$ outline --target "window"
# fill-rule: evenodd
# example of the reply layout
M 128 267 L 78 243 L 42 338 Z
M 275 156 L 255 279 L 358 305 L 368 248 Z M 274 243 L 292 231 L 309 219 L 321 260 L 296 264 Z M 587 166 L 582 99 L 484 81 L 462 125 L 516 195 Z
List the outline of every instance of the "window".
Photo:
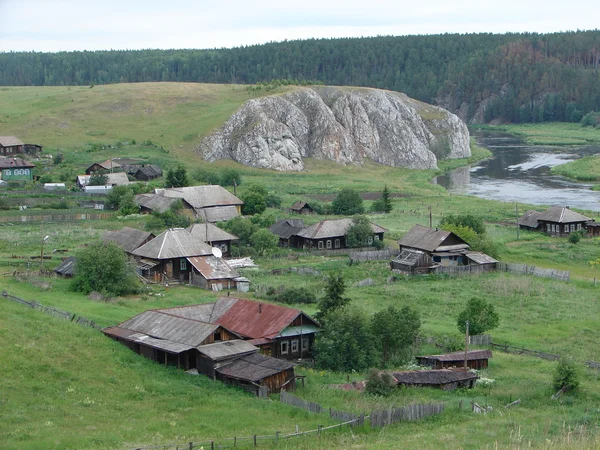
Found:
M 335 239 L 334 244 L 336 249 L 339 249 L 340 247 L 340 239 Z
M 577 225 L 577 230 L 581 230 L 582 228 L 582 224 L 580 223 L 578 224 Z
M 571 229 L 570 227 L 571 231 L 575 231 L 575 224 L 571 224 Z
M 302 351 L 308 351 L 309 349 L 309 338 L 307 337 L 303 337 L 302 340 Z
M 569 225 L 565 225 L 564 227 L 564 231 L 567 232 L 569 232 Z
M 555 232 L 556 231 L 555 226 L 556 225 L 552 224 L 552 232 Z
M 549 233 L 551 230 L 551 226 L 550 224 L 546 224 L 546 228 Z
M 187 269 L 186 259 L 182 258 L 181 260 L 180 258 L 180 270 L 184 271 L 185 270 Z
M 214 334 L 214 341 L 220 341 L 222 340 L 222 336 L 220 332 L 218 332 Z
M 323 249 L 323 241 L 318 241 L 318 249 Z
M 331 249 L 332 248 L 332 244 L 331 240 L 327 240 L 326 243 L 326 247 L 327 249 Z
M 289 350 L 289 345 L 288 341 L 282 341 L 280 344 L 281 354 L 288 354 Z
M 298 346 L 299 342 L 298 339 L 295 339 L 291 341 L 291 353 L 298 353 Z
M 367 241 L 368 245 L 372 245 L 373 243 L 373 237 L 371 236 L 370 235 L 367 239 Z

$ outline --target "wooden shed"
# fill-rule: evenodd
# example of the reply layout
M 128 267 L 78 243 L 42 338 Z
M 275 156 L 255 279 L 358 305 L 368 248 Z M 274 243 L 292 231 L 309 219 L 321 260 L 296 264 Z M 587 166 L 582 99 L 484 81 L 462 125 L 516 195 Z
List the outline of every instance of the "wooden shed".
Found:
M 419 274 L 427 274 L 432 267 L 436 265 L 430 255 L 422 251 L 416 250 L 405 249 L 390 262 L 391 269 L 400 273 L 412 275 Z
M 297 243 L 299 239 L 296 235 L 299 232 L 304 228 L 304 219 L 283 219 L 270 226 L 268 230 L 279 237 L 279 246 L 286 248 L 291 248 L 298 247 Z
M 302 215 L 313 214 L 314 214 L 314 210 L 307 202 L 301 201 L 296 201 L 290 208 L 290 212 L 293 213 Z
M 431 367 L 435 369 L 442 369 L 456 367 L 464 367 L 465 355 L 465 351 L 438 355 L 416 356 L 419 365 Z M 473 350 L 466 352 L 467 366 L 468 368 L 478 370 L 487 368 L 489 358 L 492 358 L 492 352 L 489 350 Z
M 400 372 L 395 372 L 392 374 L 398 386 L 417 387 L 429 387 L 438 388 L 444 390 L 452 390 L 463 387 L 468 388 L 473 388 L 477 379 L 479 378 L 477 374 L 464 369 L 441 369 L 437 370 L 408 371 Z
M 155 238 L 155 235 L 149 232 L 144 231 L 128 227 L 124 227 L 120 230 L 114 231 L 109 231 L 104 234 L 102 238 L 103 242 L 106 243 L 112 242 L 127 253 L 130 253 Z

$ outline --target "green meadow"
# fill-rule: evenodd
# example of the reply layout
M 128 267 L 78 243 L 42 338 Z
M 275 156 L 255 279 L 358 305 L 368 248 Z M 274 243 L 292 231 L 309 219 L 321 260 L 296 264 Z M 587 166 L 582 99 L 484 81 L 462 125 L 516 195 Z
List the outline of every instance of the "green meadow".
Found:
M 580 368 L 581 392 L 551 401 L 554 362 L 497 352 L 481 376 L 495 380 L 492 387 L 449 392 L 427 389 L 403 389 L 385 399 L 334 389 L 329 385 L 364 379 L 365 373 L 332 373 L 308 367 L 298 367 L 298 373 L 307 376 L 305 388 L 297 390 L 296 395 L 342 411 L 357 412 L 424 402 L 445 402 L 445 413 L 420 422 L 396 424 L 377 431 L 365 426 L 278 442 L 280 448 L 452 448 L 597 448 L 600 444 L 600 372 L 585 368 L 583 361 L 600 361 L 597 330 L 600 326 L 600 305 L 594 277 L 600 278 L 600 269 L 589 263 L 600 256 L 600 240 L 586 238 L 577 244 L 521 230 L 517 238 L 515 206 L 522 212 L 535 207 L 450 194 L 429 181 L 440 172 L 488 157 L 490 152 L 473 146 L 473 159 L 440 162 L 440 171 L 418 171 L 380 166 L 369 161 L 362 166 L 341 166 L 325 161 L 308 160 L 303 173 L 285 173 L 247 168 L 231 161 L 203 163 L 194 152 L 200 138 L 223 122 L 244 101 L 262 93 L 237 86 L 178 83 L 144 83 L 127 85 L 84 87 L 0 88 L 0 134 L 14 135 L 64 153 L 67 168 L 45 164 L 50 173 L 82 169 L 95 161 L 117 156 L 140 157 L 169 164 L 184 163 L 189 173 L 201 168 L 216 171 L 234 167 L 243 175 L 238 193 L 251 183 L 260 183 L 283 199 L 283 208 L 266 210 L 275 219 L 286 217 L 284 209 L 297 200 L 323 203 L 344 186 L 363 192 L 380 192 L 386 184 L 393 195 L 393 212 L 368 216 L 370 220 L 388 229 L 385 245 L 397 249 L 396 241 L 415 224 L 436 226 L 445 215 L 470 213 L 484 218 L 489 236 L 498 245 L 499 260 L 571 271 L 571 281 L 564 282 L 499 272 L 467 277 L 424 276 L 391 280 L 388 261 L 349 264 L 347 256 L 325 257 L 296 252 L 281 252 L 275 257 L 254 258 L 259 267 L 242 271 L 252 282 L 248 297 L 263 299 L 268 287 L 303 286 L 322 296 L 328 274 L 342 272 L 352 304 L 370 315 L 389 306 L 410 306 L 420 311 L 423 340 L 416 353 L 442 352 L 431 342 L 460 338 L 455 319 L 470 297 L 480 297 L 493 304 L 500 316 L 500 326 L 492 332 L 493 341 L 574 358 Z M 0 336 L 4 351 L 0 371 L 0 448 L 125 448 L 175 442 L 182 444 L 238 436 L 312 429 L 334 423 L 326 414 L 316 415 L 281 404 L 276 398 L 262 401 L 234 388 L 153 363 L 98 333 L 0 298 Z M 50 270 L 107 231 L 127 226 L 143 229 L 145 220 L 142 216 L 114 217 L 106 220 L 40 224 L 15 222 L 0 225 L 0 291 L 87 317 L 102 326 L 113 325 L 147 309 L 215 301 L 217 293 L 184 286 L 145 286 L 139 295 L 98 301 L 69 290 L 69 280 L 35 274 L 43 236 L 50 236 L 44 245 L 44 267 Z M 551 124 L 570 139 L 596 143 L 587 131 L 578 135 L 571 125 Z M 470 412 L 470 401 L 495 408 L 485 416 Z M 316 268 L 321 275 L 302 275 L 284 270 L 299 266 Z M 29 212 L 50 212 L 42 201 Z M 507 410 L 504 405 L 520 398 L 521 405 Z M 373 280 L 372 286 L 356 286 L 368 277 Z M 317 305 L 301 305 L 309 313 L 315 313 Z M 307 224 L 315 223 L 324 216 L 306 217 Z M 12 209 L 0 215 L 16 214 Z

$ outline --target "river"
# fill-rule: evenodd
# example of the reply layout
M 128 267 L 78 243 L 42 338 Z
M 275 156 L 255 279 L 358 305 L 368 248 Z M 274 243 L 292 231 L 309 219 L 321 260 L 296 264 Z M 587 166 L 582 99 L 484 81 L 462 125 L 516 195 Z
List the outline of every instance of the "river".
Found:
M 590 191 L 592 184 L 576 182 L 554 175 L 550 171 L 551 167 L 588 155 L 600 153 L 600 145 L 574 146 L 537 146 L 527 145 L 516 136 L 503 133 L 482 131 L 471 134 L 479 145 L 489 149 L 493 154 L 491 158 L 472 165 L 459 168 L 433 179 L 433 183 L 441 185 L 452 193 L 465 194 L 490 199 L 540 205 L 549 205 L 568 206 L 585 210 L 600 211 L 600 191 Z

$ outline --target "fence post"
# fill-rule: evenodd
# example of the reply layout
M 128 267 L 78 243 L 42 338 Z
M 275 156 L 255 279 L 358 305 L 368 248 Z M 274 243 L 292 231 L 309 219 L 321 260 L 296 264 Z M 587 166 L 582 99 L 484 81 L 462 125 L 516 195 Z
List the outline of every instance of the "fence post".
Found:
M 257 447 L 257 435 L 254 435 L 253 438 L 254 443 L 254 447 Z
M 318 435 L 320 439 L 321 436 L 321 431 L 322 425 L 319 425 L 318 428 Z
M 189 450 L 193 450 L 193 442 L 189 442 Z
M 276 431 L 276 436 L 275 434 L 276 439 L 276 443 L 278 443 L 279 439 L 279 435 L 281 433 L 278 431 Z
M 211 440 L 211 450 L 214 450 L 214 441 Z

